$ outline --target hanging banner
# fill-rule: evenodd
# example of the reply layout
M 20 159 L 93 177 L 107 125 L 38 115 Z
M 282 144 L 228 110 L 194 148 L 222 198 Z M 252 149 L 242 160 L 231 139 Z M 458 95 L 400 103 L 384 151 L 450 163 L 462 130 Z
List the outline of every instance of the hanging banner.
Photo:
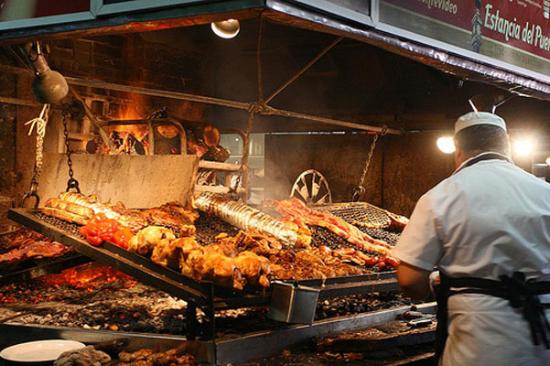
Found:
M 490 57 L 511 65 L 526 69 L 541 74 L 550 80 L 550 0 L 443 0 L 379 0 L 379 22 L 392 26 L 472 52 L 473 57 L 477 54 Z

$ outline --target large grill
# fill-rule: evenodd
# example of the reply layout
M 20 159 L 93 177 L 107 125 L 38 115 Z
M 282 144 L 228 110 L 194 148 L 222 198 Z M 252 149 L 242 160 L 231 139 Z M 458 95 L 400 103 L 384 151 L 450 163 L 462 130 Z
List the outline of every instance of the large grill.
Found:
M 57 241 L 71 246 L 78 252 L 98 262 L 110 265 L 130 275 L 143 283 L 164 291 L 171 295 L 188 301 L 190 305 L 187 311 L 188 321 L 197 324 L 195 307 L 200 307 L 205 313 L 205 324 L 213 327 L 215 310 L 260 306 L 269 306 L 271 298 L 271 291 L 246 288 L 242 292 L 219 287 L 210 282 L 198 282 L 170 269 L 158 265 L 143 257 L 107 243 L 100 247 L 94 247 L 88 244 L 79 233 L 78 226 L 31 210 L 16 209 L 10 211 L 10 218 L 39 232 Z M 371 274 L 342 277 L 310 279 L 290 282 L 296 285 L 316 288 L 319 292 L 319 299 L 323 300 L 344 296 L 393 291 L 398 287 L 392 272 L 374 272 Z M 221 230 L 225 232 L 236 229 L 204 216 L 198 222 L 199 240 L 207 241 Z M 339 246 L 336 240 L 340 240 L 340 245 L 344 244 L 341 239 L 328 236 L 324 241 L 334 246 Z M 211 328 L 200 332 L 211 336 L 215 335 L 215 329 Z M 188 329 L 194 328 L 191 324 Z

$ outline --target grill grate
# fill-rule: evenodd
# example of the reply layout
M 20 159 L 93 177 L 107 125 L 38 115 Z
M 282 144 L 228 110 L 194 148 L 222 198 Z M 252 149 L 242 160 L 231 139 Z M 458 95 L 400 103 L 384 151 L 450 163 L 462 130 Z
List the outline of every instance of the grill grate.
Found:
M 397 233 L 389 231 L 382 229 L 375 229 L 363 227 L 359 227 L 359 229 L 372 237 L 376 239 L 382 240 L 391 245 L 396 245 L 400 235 Z
M 226 233 L 230 236 L 236 235 L 239 231 L 239 229 L 214 216 L 210 215 L 200 212 L 200 216 L 195 223 L 196 231 L 196 239 L 198 243 L 202 245 L 206 245 L 210 244 L 214 242 L 216 236 L 222 233 Z
M 43 221 L 56 227 L 79 238 L 84 239 L 86 238 L 80 233 L 79 228 L 80 230 L 80 225 L 74 224 L 42 213 L 38 211 L 31 213 L 42 221 Z
M 379 229 L 388 228 L 390 225 L 390 219 L 386 211 L 382 209 L 365 202 L 357 202 L 353 203 L 341 203 L 315 207 L 318 210 L 328 212 L 346 221 L 347 222 L 360 228 L 368 228 Z

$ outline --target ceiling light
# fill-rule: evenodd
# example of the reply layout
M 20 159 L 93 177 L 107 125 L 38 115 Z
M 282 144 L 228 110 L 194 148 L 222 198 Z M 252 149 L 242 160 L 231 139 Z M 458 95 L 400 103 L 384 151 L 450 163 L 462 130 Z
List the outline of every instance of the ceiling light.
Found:
M 439 150 L 446 154 L 451 154 L 455 152 L 455 146 L 454 142 L 453 137 L 449 136 L 443 136 L 438 138 L 436 143 Z
M 233 38 L 237 36 L 240 30 L 240 24 L 238 20 L 234 19 L 229 19 L 221 21 L 211 23 L 211 28 L 214 33 L 218 36 L 225 39 L 229 39 Z
M 533 138 L 528 137 L 524 137 L 522 138 L 516 139 L 513 144 L 514 154 L 515 155 L 519 157 L 526 157 L 530 156 L 533 151 L 535 146 L 535 142 Z

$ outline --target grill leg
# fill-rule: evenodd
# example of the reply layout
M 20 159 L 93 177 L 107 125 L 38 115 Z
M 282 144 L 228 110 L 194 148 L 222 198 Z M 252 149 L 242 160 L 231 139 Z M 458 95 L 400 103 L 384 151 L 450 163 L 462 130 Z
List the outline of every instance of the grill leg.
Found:
M 197 318 L 197 309 L 196 304 L 192 302 L 188 302 L 186 310 L 186 316 L 185 320 L 186 326 L 186 331 L 185 333 L 188 340 L 195 340 L 197 336 L 197 330 L 199 326 Z

